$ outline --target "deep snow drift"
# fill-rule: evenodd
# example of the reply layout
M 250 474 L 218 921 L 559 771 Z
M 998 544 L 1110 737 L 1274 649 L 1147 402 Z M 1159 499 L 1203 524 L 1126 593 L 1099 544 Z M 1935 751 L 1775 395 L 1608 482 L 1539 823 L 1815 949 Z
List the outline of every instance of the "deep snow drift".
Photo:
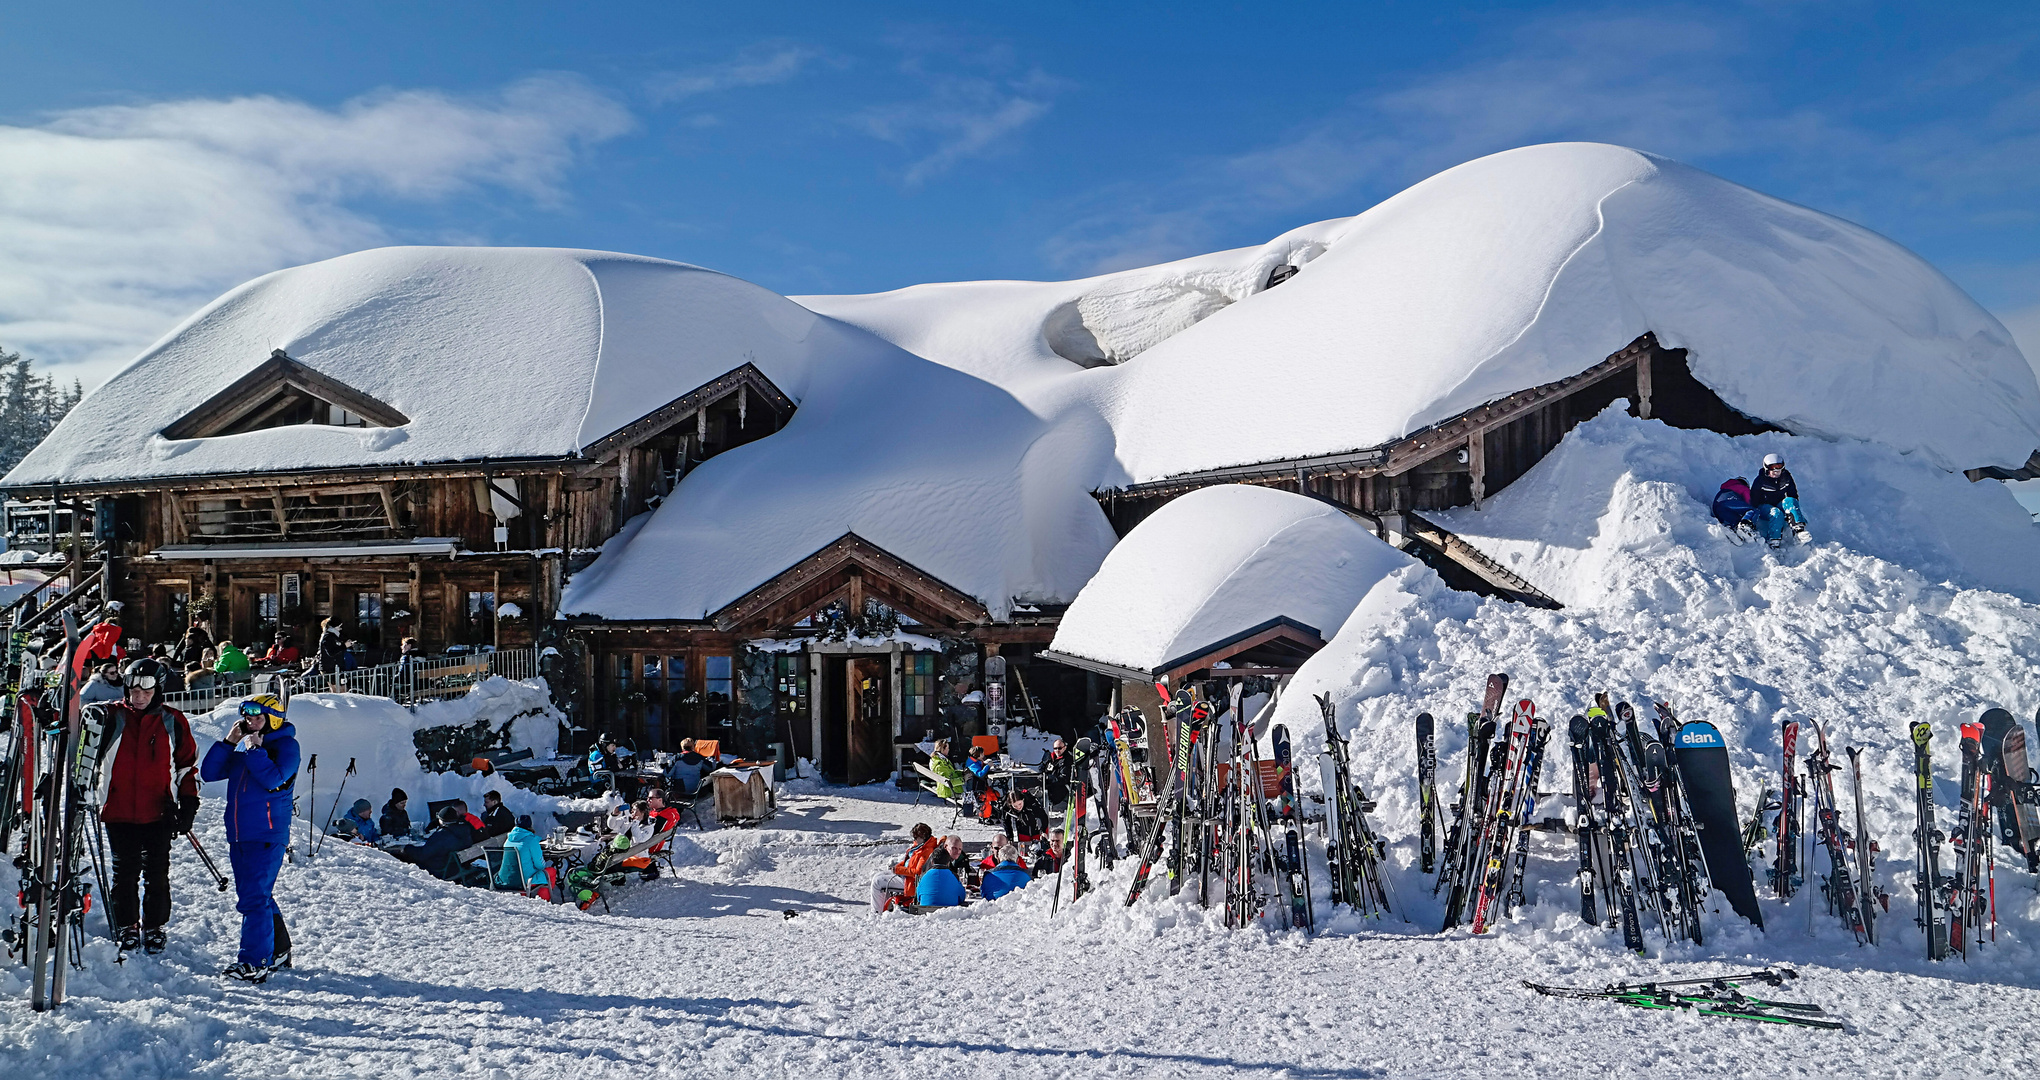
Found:
M 1912 918 L 1912 752 L 1906 725 L 1921 719 L 1935 725 L 1934 761 L 1944 828 L 1957 800 L 1957 725 L 1996 705 L 2028 719 L 2040 704 L 2040 604 L 2040 550 L 2040 533 L 1998 483 L 1975 484 L 1879 448 L 1775 435 L 1731 438 L 1632 419 L 1614 409 L 1576 428 L 1553 454 L 1487 506 L 1440 516 L 1487 552 L 1568 600 L 1566 610 L 1540 611 L 1451 591 L 1426 567 L 1399 571 L 1371 590 L 1326 649 L 1305 663 L 1278 712 L 1305 755 L 1322 747 L 1322 724 L 1311 694 L 1331 693 L 1364 787 L 1380 799 L 1379 821 L 1404 866 L 1396 885 L 1427 928 L 1437 925 L 1428 885 L 1412 869 L 1416 822 L 1414 716 L 1428 710 L 1439 719 L 1441 797 L 1449 802 L 1464 757 L 1466 712 L 1476 709 L 1486 673 L 1509 672 L 1512 697 L 1529 697 L 1558 728 L 1602 689 L 1650 714 L 1647 701 L 1668 700 L 1684 719 L 1712 721 L 1727 739 L 1742 813 L 1779 777 L 1779 729 L 1786 718 L 1820 722 L 1836 747 L 1862 746 L 1870 828 L 1882 849 L 1878 878 L 1893 897 L 1877 948 L 1857 951 L 1838 918 L 1812 913 L 1812 934 L 1854 963 L 1931 972 Z M 1819 542 L 1780 550 L 1730 545 L 1707 511 L 1718 481 L 1744 472 L 1766 451 L 1780 451 L 1795 470 Z M 1998 940 L 1957 977 L 2010 978 L 2040 957 L 2040 901 L 2020 859 L 2000 859 Z M 1558 931 L 1621 947 L 1615 932 L 1580 927 L 1567 842 L 1548 841 L 1552 855 L 1526 927 L 1503 926 L 1502 935 Z M 1785 905 L 1765 899 L 1767 935 L 1724 913 L 1709 921 L 1710 942 L 1766 957 L 1808 932 L 1812 888 Z M 1570 791 L 1563 746 L 1548 755 L 1542 790 Z M 1843 772 L 1836 783 L 1845 814 L 1853 812 Z

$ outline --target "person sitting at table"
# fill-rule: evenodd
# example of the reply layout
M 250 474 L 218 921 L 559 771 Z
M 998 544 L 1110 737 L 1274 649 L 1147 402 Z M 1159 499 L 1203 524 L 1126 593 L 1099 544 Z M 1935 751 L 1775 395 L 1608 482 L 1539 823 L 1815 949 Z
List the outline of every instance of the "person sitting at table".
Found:
M 1032 792 L 1025 789 L 1014 790 L 1007 802 L 1004 820 L 1004 828 L 1007 838 L 1021 844 L 1029 844 L 1037 841 L 1047 834 L 1049 827 L 1046 812 Z
M 192 692 L 213 690 L 216 684 L 217 676 L 210 670 L 199 663 L 195 661 L 185 665 L 184 676 L 185 691 Z
M 390 799 L 382 807 L 379 828 L 383 836 L 393 839 L 407 837 L 413 834 L 413 825 L 407 809 L 408 795 L 402 788 L 393 788 Z
M 1056 874 L 1060 868 L 1067 849 L 1067 844 L 1064 831 L 1060 828 L 1055 828 L 1036 847 L 1037 854 L 1031 872 L 1036 878 Z
M 661 832 L 679 828 L 680 814 L 679 810 L 667 804 L 662 789 L 655 787 L 647 789 L 644 800 L 650 805 L 650 814 L 656 825 L 656 831 Z
M 218 647 L 218 658 L 214 666 L 214 672 L 231 676 L 245 673 L 249 671 L 251 663 L 246 653 L 227 640 L 222 640 Z
M 948 739 L 937 739 L 932 745 L 932 751 L 929 756 L 928 770 L 934 777 L 932 793 L 939 799 L 955 799 L 965 791 L 964 774 L 959 771 L 949 756 L 950 744 Z
M 368 799 L 357 799 L 350 807 L 346 815 L 336 825 L 343 835 L 350 835 L 364 843 L 375 844 L 378 840 L 380 835 L 378 827 L 372 818 L 372 805 Z
M 504 853 L 495 878 L 496 885 L 516 889 L 524 889 L 542 881 L 531 894 L 550 901 L 551 888 L 556 882 L 554 871 L 546 862 L 540 839 L 533 829 L 531 815 L 522 815 L 505 838 Z
M 482 823 L 481 834 L 484 840 L 501 835 L 507 835 L 515 826 L 515 819 L 509 810 L 503 805 L 501 793 L 490 789 L 483 795 L 484 809 L 480 819 Z
M 613 851 L 626 851 L 646 844 L 657 836 L 659 827 L 650 815 L 651 808 L 648 800 L 640 799 L 629 808 L 629 817 L 610 844 Z M 659 876 L 658 868 L 648 849 L 614 864 L 616 868 L 638 870 L 643 881 L 651 881 Z
M 260 658 L 260 662 L 266 665 L 278 667 L 293 667 L 297 663 L 299 652 L 287 632 L 279 631 L 275 634 L 271 647 Z
M 916 823 L 910 831 L 912 845 L 904 858 L 876 876 L 872 884 L 871 897 L 871 909 L 874 914 L 881 913 L 897 899 L 912 892 L 938 845 L 931 827 L 925 823 Z
M 1001 838 L 993 840 L 992 853 L 998 860 L 995 865 L 984 873 L 980 886 L 980 894 L 987 900 L 992 900 L 1026 886 L 1032 879 L 1027 869 L 1021 864 L 1020 852 L 1017 846 Z
M 629 803 L 619 803 L 611 808 L 602 823 L 602 834 L 607 837 L 627 832 L 632 819 L 632 809 Z
M 462 800 L 454 800 L 451 804 L 479 838 L 484 832 L 485 826 L 481 819 L 469 811 L 467 804 Z
M 977 821 L 989 821 L 997 812 L 998 796 L 991 794 L 991 755 L 985 754 L 985 747 L 973 745 L 970 756 L 963 759 L 963 767 L 971 776 L 971 804 L 977 805 Z
M 690 798 L 699 790 L 703 777 L 714 768 L 696 750 L 695 739 L 682 739 L 681 752 L 669 763 L 664 776 L 680 794 Z
M 921 908 L 961 906 L 967 896 L 964 886 L 954 871 L 952 858 L 946 848 L 938 848 L 933 855 L 927 868 L 918 878 L 916 886 L 916 904 Z
M 454 880 L 461 870 L 453 862 L 454 855 L 476 844 L 478 833 L 468 823 L 458 803 L 441 808 L 437 819 L 438 827 L 427 836 L 423 844 L 393 848 L 391 853 L 400 860 L 423 867 L 441 880 Z

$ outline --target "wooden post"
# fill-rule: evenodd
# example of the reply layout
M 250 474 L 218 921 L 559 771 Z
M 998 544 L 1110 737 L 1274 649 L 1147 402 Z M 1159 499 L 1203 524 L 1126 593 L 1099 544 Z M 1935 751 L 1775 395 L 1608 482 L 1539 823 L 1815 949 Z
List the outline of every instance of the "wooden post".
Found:
M 1475 509 L 1481 508 L 1485 494 L 1485 429 L 1476 428 L 1468 437 L 1468 462 L 1471 481 L 1471 491 L 1472 503 Z
M 1639 418 L 1648 419 L 1652 417 L 1652 367 L 1655 350 L 1646 350 L 1635 362 Z

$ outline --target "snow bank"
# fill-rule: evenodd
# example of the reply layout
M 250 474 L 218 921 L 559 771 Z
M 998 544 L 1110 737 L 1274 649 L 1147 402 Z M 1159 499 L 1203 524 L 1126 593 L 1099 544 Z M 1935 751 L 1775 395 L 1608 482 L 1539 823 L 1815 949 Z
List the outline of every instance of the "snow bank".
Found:
M 748 360 L 797 402 L 816 357 L 807 340 L 815 315 L 768 290 L 710 270 L 635 256 L 563 249 L 380 248 L 273 273 L 240 286 L 198 312 L 87 397 L 7 478 L 7 483 L 79 482 L 248 471 L 568 455 Z M 303 425 L 214 438 L 167 441 L 156 434 L 269 358 L 273 349 L 401 411 L 411 422 L 395 429 Z
M 1322 746 L 1322 724 L 1311 694 L 1331 693 L 1341 728 L 1352 731 L 1354 762 L 1404 870 L 1395 884 L 1420 924 L 1436 925 L 1435 902 L 1414 869 L 1415 796 L 1413 719 L 1422 710 L 1438 717 L 1441 798 L 1449 804 L 1463 761 L 1466 711 L 1477 708 L 1486 673 L 1509 672 L 1512 697 L 1528 697 L 1560 728 L 1599 689 L 1637 704 L 1668 699 L 1684 718 L 1713 721 L 1728 741 L 1738 796 L 1745 810 L 1764 787 L 1778 785 L 1780 727 L 1787 718 L 1825 724 L 1836 747 L 1862 746 L 1871 829 L 1883 850 L 1878 877 L 1894 898 L 1878 963 L 1919 951 L 1911 916 L 1912 815 L 1910 721 L 1933 723 L 1939 803 L 1947 815 L 1956 803 L 1956 725 L 1995 705 L 2027 718 L 2040 704 L 2040 607 L 2030 566 L 2040 559 L 2040 536 L 1998 484 L 1973 485 L 1883 448 L 1773 435 L 1738 438 L 1671 430 L 1611 412 L 1577 427 L 1545 461 L 1481 512 L 1451 514 L 1451 526 L 1572 605 L 1546 612 L 1452 591 L 1426 567 L 1400 570 L 1369 591 L 1328 647 L 1303 665 L 1279 710 L 1304 758 Z M 1821 541 L 1807 548 L 1731 547 L 1710 522 L 1707 504 L 1719 479 L 1773 449 L 1794 465 Z M 1532 891 L 1545 902 L 1530 918 L 1537 931 L 1578 929 L 1572 875 L 1557 844 Z M 2032 960 L 2040 903 L 2031 889 L 2000 887 L 1999 949 Z M 1788 907 L 1765 899 L 1772 939 L 1807 927 L 1811 889 Z M 1540 785 L 1547 792 L 1570 791 L 1561 742 Z M 1728 915 L 1708 924 L 1727 943 L 1761 940 Z M 1823 912 L 1813 915 L 1814 932 L 1833 941 L 1842 924 Z
M 1062 652 L 1141 671 L 1156 672 L 1282 617 L 1298 622 L 1323 637 L 1334 633 L 1364 593 L 1384 576 L 1413 563 L 1338 509 L 1304 496 L 1253 486 L 1225 485 L 1193 491 L 1161 507 L 1126 536 L 1064 614 L 1051 647 Z
M 524 791 L 497 777 L 425 772 L 417 757 L 412 736 L 416 731 L 441 726 L 467 726 L 484 719 L 497 731 L 509 724 L 511 748 L 531 748 L 539 758 L 553 756 L 563 715 L 553 708 L 543 680 L 514 681 L 494 676 L 474 686 L 466 696 L 418 704 L 415 711 L 386 698 L 340 693 L 303 693 L 290 698 L 287 715 L 296 730 L 303 761 L 297 785 L 296 816 L 325 815 L 330 811 L 351 758 L 357 774 L 346 781 L 344 813 L 356 798 L 368 798 L 378 815 L 395 786 L 408 792 L 411 815 L 422 827 L 428 801 L 465 798 L 471 810 L 479 812 L 483 791 L 497 790 L 514 813 L 544 814 L 556 808 L 563 800 Z M 238 721 L 239 698 L 190 719 L 194 735 L 202 747 L 219 738 Z M 210 806 L 226 796 L 224 781 L 205 785 L 201 795 Z M 313 754 L 319 755 L 315 809 L 310 768 Z

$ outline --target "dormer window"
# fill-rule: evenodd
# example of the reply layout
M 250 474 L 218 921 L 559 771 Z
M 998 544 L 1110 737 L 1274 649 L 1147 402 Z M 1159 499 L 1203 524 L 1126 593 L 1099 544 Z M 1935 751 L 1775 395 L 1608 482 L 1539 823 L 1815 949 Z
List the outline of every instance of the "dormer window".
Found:
M 266 361 L 162 431 L 166 439 L 204 438 L 307 424 L 356 428 L 403 426 L 409 419 L 386 404 L 306 366 L 279 349 Z

